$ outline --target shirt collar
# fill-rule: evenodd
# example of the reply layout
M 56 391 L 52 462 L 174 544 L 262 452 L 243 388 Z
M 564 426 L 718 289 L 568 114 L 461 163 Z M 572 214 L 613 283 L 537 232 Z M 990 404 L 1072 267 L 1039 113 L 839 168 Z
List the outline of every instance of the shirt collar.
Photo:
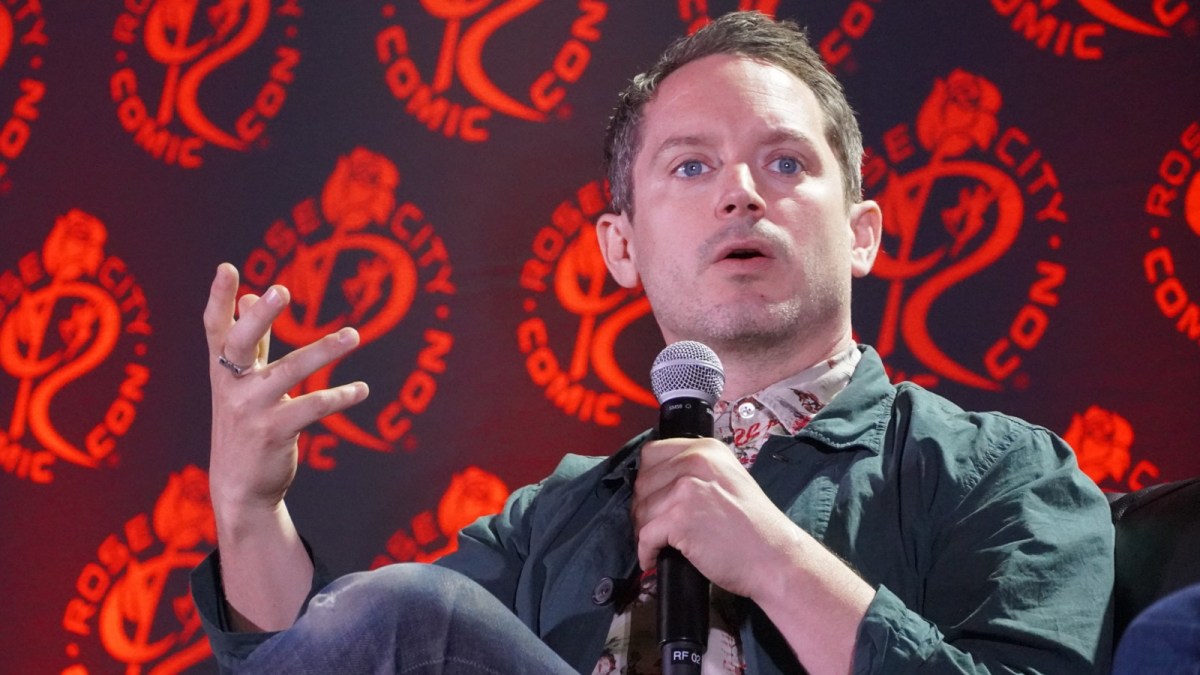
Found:
M 836 451 L 865 450 L 874 454 L 882 452 L 891 415 L 892 404 L 897 391 L 888 378 L 882 360 L 871 346 L 858 344 L 860 358 L 847 386 L 802 429 L 793 437 L 811 441 Z M 639 465 L 641 445 L 654 438 L 654 430 L 646 430 L 632 439 L 607 461 L 603 481 L 611 486 L 613 481 L 631 483 Z
M 748 467 L 752 465 L 757 455 L 770 436 L 792 436 L 805 426 L 846 387 L 862 354 L 852 342 L 840 352 L 753 394 L 736 399 L 719 401 L 714 408 L 716 419 L 716 436 L 728 445 L 743 464 Z
M 849 450 L 862 449 L 877 454 L 882 452 L 891 415 L 892 404 L 897 391 L 886 374 L 883 363 L 877 352 L 869 346 L 858 345 L 862 356 L 847 387 L 805 427 L 794 436 L 817 442 L 833 450 Z

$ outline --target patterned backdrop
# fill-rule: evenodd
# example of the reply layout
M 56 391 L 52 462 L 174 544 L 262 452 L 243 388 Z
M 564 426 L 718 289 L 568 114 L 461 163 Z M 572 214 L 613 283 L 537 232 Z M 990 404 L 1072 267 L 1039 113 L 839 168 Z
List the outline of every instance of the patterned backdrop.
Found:
M 216 671 L 187 592 L 186 573 L 215 543 L 206 478 L 209 402 L 201 313 L 215 266 L 226 259 L 240 266 L 246 291 L 286 282 L 295 302 L 274 328 L 276 356 L 346 323 L 362 332 L 362 349 L 304 382 L 303 390 L 364 378 L 373 391 L 365 403 L 302 434 L 302 468 L 288 502 L 299 525 L 334 571 L 344 572 L 400 560 L 430 560 L 456 547 L 455 529 L 498 506 L 511 489 L 545 475 L 565 451 L 604 455 L 656 419 L 646 371 L 661 344 L 644 297 L 607 280 L 590 225 L 605 206 L 599 140 L 616 92 L 673 38 L 728 10 L 754 8 L 803 21 L 860 114 L 869 155 L 864 184 L 886 213 L 884 250 L 872 276 L 854 287 L 857 338 L 877 346 L 896 379 L 912 379 L 968 407 L 1012 412 L 1065 435 L 1088 473 L 1106 490 L 1121 491 L 1200 474 L 1200 4 L 1194 0 L 757 0 L 92 0 L 0 0 L 0 515 L 0 574 L 6 579 L 0 669 L 4 673 L 203 673 Z

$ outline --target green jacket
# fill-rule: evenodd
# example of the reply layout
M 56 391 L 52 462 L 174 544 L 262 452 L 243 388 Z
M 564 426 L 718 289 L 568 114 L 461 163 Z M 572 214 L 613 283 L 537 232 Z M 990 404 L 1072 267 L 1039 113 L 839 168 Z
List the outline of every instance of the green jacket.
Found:
M 1101 491 L 1078 469 L 1071 449 L 1050 431 L 997 413 L 967 413 L 938 396 L 911 384 L 891 385 L 876 352 L 867 347 L 850 384 L 795 437 L 771 437 L 750 472 L 779 509 L 853 567 L 878 591 L 859 633 L 854 673 L 1107 673 L 1111 650 L 1110 601 L 1113 583 L 1113 532 L 1109 507 Z M 548 479 L 513 493 L 502 513 L 469 526 L 461 532 L 459 550 L 439 562 L 473 577 L 505 603 L 551 647 L 581 672 L 590 672 L 599 657 L 613 617 L 613 604 L 605 601 L 607 581 L 635 578 L 637 564 L 629 507 L 643 434 L 609 459 L 567 456 Z M 740 631 L 750 674 L 803 672 L 791 651 L 761 611 L 746 601 Z
M 878 591 L 860 628 L 854 673 L 1046 673 L 1055 675 L 1107 672 L 1111 653 L 1111 596 L 1113 584 L 1113 531 L 1108 503 L 1094 484 L 1078 470 L 1071 449 L 1049 430 L 997 413 L 969 413 L 912 384 L 891 385 L 876 352 L 863 346 L 864 354 L 849 385 L 796 436 L 770 438 L 750 472 L 781 511 L 857 570 Z M 609 459 L 566 455 L 552 476 L 513 493 L 501 514 L 480 520 L 461 531 L 458 551 L 439 561 L 483 584 L 575 669 L 588 674 L 597 662 L 613 617 L 613 590 L 638 574 L 629 507 L 643 433 Z M 219 661 L 246 654 L 270 634 L 227 633 L 214 554 L 195 570 L 192 591 Z M 741 637 L 750 674 L 803 673 L 793 654 L 763 613 L 747 600 L 742 603 Z M 318 574 L 314 592 L 330 580 Z

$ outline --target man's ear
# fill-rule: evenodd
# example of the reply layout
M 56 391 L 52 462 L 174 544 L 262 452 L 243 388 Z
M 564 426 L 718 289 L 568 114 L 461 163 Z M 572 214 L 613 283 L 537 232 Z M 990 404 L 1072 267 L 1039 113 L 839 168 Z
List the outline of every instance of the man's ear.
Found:
M 636 255 L 632 239 L 632 225 L 628 217 L 623 214 L 605 213 L 600 216 L 596 224 L 596 231 L 599 248 L 610 273 L 620 286 L 627 288 L 634 288 L 641 282 L 636 267 Z
M 852 238 L 851 245 L 851 269 L 854 277 L 864 277 L 870 272 L 880 246 L 882 230 L 882 214 L 879 206 L 874 200 L 865 200 L 851 206 L 849 217 Z

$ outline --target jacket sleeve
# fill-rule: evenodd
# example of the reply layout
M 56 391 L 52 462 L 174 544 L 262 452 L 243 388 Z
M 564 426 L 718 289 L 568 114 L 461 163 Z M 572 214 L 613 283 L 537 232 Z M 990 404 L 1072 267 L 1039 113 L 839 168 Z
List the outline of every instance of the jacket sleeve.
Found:
M 961 430 L 952 425 L 944 443 L 967 445 L 971 452 L 929 452 L 928 437 L 919 455 L 950 457 L 941 470 L 924 470 L 919 481 L 925 506 L 932 507 L 933 532 L 918 610 L 881 585 L 859 630 L 854 673 L 1107 673 L 1111 657 L 1111 597 L 1113 585 L 1113 530 L 1110 511 L 1102 492 L 1077 468 L 1072 450 L 1053 433 L 1004 416 L 977 414 Z
M 480 519 L 460 532 L 458 552 L 441 559 L 436 563 L 467 574 L 511 606 L 513 591 L 528 547 L 529 533 L 535 498 L 545 482 L 521 488 L 512 494 L 500 514 Z M 222 672 L 234 671 L 260 645 L 275 636 L 278 632 L 239 632 L 232 629 L 221 579 L 220 550 L 214 550 L 190 573 L 191 594 L 215 657 Z M 305 546 L 314 564 L 313 580 L 297 619 L 304 614 L 311 599 L 334 579 L 305 541 Z
M 239 632 L 232 630 L 221 579 L 220 550 L 214 550 L 190 573 L 190 588 L 193 601 L 200 617 L 202 626 L 221 672 L 232 671 L 261 644 L 277 634 L 277 632 Z M 308 543 L 304 540 L 304 545 L 314 563 L 313 579 L 308 593 L 301 607 L 300 616 L 304 613 L 310 599 L 332 579 L 324 565 L 314 557 Z

